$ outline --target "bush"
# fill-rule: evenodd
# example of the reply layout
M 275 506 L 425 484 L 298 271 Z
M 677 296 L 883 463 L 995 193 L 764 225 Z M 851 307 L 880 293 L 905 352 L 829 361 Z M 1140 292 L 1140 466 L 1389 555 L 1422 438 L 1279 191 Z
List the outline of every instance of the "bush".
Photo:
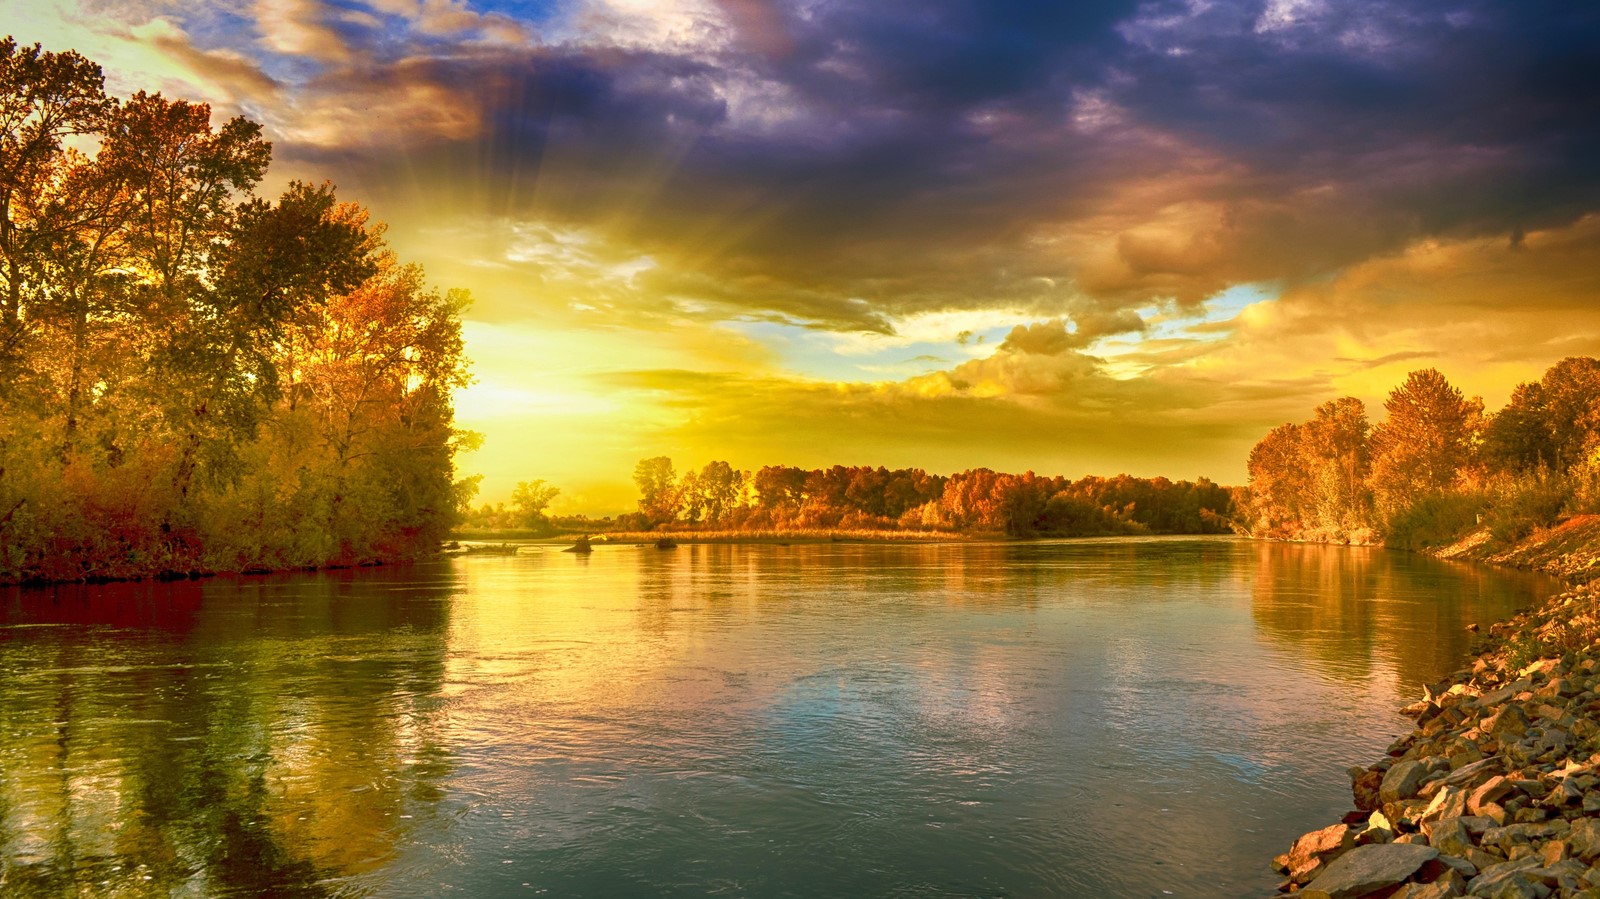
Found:
M 1510 543 L 1520 540 L 1538 528 L 1546 527 L 1555 523 L 1571 496 L 1570 485 L 1561 479 L 1531 475 L 1523 475 L 1508 480 L 1500 486 L 1484 518 L 1494 539 L 1499 542 Z
M 1480 516 L 1489 506 L 1488 498 L 1479 492 L 1454 494 L 1431 494 L 1418 498 L 1391 517 L 1385 528 L 1385 541 L 1388 546 L 1412 550 L 1419 550 L 1448 545 L 1465 535 L 1478 525 Z

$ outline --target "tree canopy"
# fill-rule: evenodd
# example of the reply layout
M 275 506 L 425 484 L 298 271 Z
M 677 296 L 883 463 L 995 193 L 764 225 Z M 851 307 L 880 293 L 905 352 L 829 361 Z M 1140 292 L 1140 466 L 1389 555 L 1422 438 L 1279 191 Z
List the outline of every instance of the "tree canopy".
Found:
M 453 450 L 468 436 L 453 427 L 452 392 L 468 383 L 459 322 L 468 296 L 429 288 L 420 269 L 398 261 L 364 208 L 340 200 L 331 184 L 292 183 L 276 199 L 256 195 L 272 157 L 260 125 L 240 116 L 217 124 L 207 105 L 140 91 L 123 101 L 106 94 L 101 69 L 75 52 L 54 52 L 4 39 L 0 50 L 0 580 L 61 579 L 348 564 L 407 557 L 434 545 L 452 523 L 466 483 L 453 478 Z

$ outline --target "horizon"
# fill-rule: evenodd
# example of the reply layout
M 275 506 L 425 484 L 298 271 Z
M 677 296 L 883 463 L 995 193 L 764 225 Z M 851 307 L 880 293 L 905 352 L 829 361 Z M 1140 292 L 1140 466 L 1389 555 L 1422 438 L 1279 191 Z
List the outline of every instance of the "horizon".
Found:
M 1555 5 L 1435 2 L 1400 10 L 1367 3 L 1098 3 L 1047 12 L 1027 3 L 896 6 L 843 2 L 792 8 L 760 2 L 288 2 L 124 5 L 0 3 L 5 29 L 22 43 L 77 50 L 103 66 L 112 94 L 146 88 L 213 105 L 213 123 L 239 113 L 263 124 L 275 161 L 258 194 L 271 197 L 291 179 L 330 180 L 389 226 L 388 241 L 437 285 L 473 292 L 463 329 L 477 382 L 457 395 L 457 422 L 485 437 L 458 469 L 485 475 L 477 503 L 506 501 L 516 482 L 540 478 L 562 489 L 552 513 L 606 515 L 632 509 L 634 462 L 663 454 L 688 469 L 718 458 L 737 467 L 863 465 L 947 473 L 968 469 L 1244 483 L 1246 453 L 1267 430 L 1339 395 L 1358 396 L 1378 418 L 1383 397 L 1413 369 L 1435 367 L 1492 410 L 1562 357 L 1599 353 L 1600 215 L 1591 161 L 1600 149 L 1600 66 L 1586 54 L 1596 15 Z

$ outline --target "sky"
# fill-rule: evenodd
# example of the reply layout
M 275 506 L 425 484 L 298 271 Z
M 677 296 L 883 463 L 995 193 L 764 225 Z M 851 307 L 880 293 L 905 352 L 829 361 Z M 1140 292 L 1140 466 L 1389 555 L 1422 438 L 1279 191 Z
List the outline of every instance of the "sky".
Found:
M 739 467 L 847 464 L 1197 478 L 1242 484 L 1248 449 L 1270 428 L 1343 394 L 1363 398 L 1376 421 L 1385 395 L 1412 369 L 1434 367 L 1493 409 L 1559 358 L 1600 353 L 1600 4 L 1550 0 L 1024 2 L 1017 0 L 0 0 L 0 30 L 51 49 L 76 49 L 103 65 L 113 94 L 154 89 L 261 122 L 275 147 L 268 196 L 292 179 L 331 181 L 389 225 L 389 242 L 442 288 L 466 287 L 476 299 L 463 325 L 476 381 L 457 398 L 458 421 L 485 439 L 458 467 L 483 476 L 482 499 L 506 500 L 516 482 L 540 477 L 564 489 L 551 511 L 607 514 L 631 509 L 637 460 L 667 454 L 683 469 L 721 458 Z

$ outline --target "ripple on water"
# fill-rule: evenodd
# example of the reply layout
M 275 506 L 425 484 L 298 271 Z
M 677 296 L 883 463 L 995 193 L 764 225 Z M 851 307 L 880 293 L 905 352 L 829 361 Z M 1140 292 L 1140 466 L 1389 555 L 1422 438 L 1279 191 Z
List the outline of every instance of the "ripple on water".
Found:
M 125 615 L 93 595 L 0 603 L 0 854 L 11 895 L 442 896 L 742 895 L 1232 897 L 1271 889 L 1265 862 L 1295 835 L 1345 806 L 1344 765 L 1377 754 L 1405 723 L 1391 712 L 1412 685 L 1438 677 L 1466 652 L 1464 623 L 1494 619 L 1549 589 L 1546 581 L 1370 551 L 1209 540 L 902 546 L 686 547 L 670 555 L 603 547 L 586 561 L 557 553 L 467 558 L 414 568 L 207 582 L 172 614 Z

